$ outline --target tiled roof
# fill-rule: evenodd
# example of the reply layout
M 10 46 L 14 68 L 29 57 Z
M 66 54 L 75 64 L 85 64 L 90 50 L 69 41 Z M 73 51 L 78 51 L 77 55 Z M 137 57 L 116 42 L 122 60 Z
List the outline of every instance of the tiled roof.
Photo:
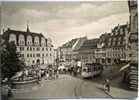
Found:
M 9 40 L 9 35 L 13 33 L 14 34 L 15 34 L 17 38 L 16 39 L 17 42 L 18 40 L 18 36 L 21 34 L 25 36 L 25 46 L 26 44 L 27 36 L 30 35 L 32 36 L 33 43 L 34 45 L 34 40 L 35 36 L 38 36 L 39 38 L 39 43 L 42 43 L 41 42 L 41 37 L 44 37 L 47 44 L 47 40 L 41 33 L 37 33 L 28 31 L 20 31 L 7 28 L 9 29 L 7 30 L 3 33 L 3 39 L 8 40 Z M 17 43 L 18 46 L 18 41 Z M 40 45 L 41 45 L 42 44 L 40 44 Z
M 74 38 L 76 39 L 73 39 L 70 41 L 62 45 L 61 48 L 72 48 L 72 47 L 76 42 L 78 39 L 79 38 Z
M 80 48 L 79 50 L 84 50 L 93 49 L 97 48 L 97 44 L 99 41 L 99 39 L 98 38 L 94 39 L 86 40 Z
M 9 32 L 7 33 L 13 33 L 17 35 L 19 34 L 28 35 L 35 36 L 44 37 L 41 33 L 29 32 L 25 31 L 21 31 L 10 29 L 6 30 Z

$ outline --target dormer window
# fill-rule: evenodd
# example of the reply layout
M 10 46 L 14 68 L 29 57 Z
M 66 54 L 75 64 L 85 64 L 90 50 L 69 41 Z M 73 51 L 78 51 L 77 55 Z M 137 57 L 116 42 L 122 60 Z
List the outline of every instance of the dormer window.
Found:
M 16 35 L 14 34 L 10 34 L 9 42 L 14 41 L 16 45 Z
M 116 36 L 118 34 L 118 30 L 116 28 L 115 33 Z
M 39 38 L 40 37 L 36 36 L 34 41 L 35 45 L 39 45 Z
M 32 45 L 32 36 L 28 35 L 30 36 L 27 36 L 27 45 Z
M 123 33 L 123 29 L 121 27 L 120 32 L 121 36 Z
M 25 42 L 24 35 L 20 34 L 19 37 L 19 45 L 25 45 Z

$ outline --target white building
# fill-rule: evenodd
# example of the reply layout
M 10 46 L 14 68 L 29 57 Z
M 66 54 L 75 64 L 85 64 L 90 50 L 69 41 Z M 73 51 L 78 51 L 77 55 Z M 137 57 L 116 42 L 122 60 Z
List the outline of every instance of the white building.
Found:
M 52 43 L 52 40 L 50 38 L 46 38 L 40 33 L 38 33 L 30 32 L 29 28 L 27 28 L 27 31 L 21 31 L 13 30 L 8 28 L 8 30 L 7 30 L 3 33 L 3 37 L 5 40 L 6 41 L 14 41 L 16 45 L 17 49 L 17 53 L 18 52 L 20 53 L 22 57 L 25 62 L 26 65 L 29 66 L 39 64 L 53 64 L 54 62 L 54 55 L 53 57 L 54 51 Z

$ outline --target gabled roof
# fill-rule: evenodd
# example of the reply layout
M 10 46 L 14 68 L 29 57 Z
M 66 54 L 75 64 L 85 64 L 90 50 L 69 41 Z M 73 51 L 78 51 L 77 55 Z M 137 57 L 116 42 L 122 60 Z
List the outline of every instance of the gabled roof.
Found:
M 121 29 L 128 28 L 128 24 L 119 25 L 119 24 L 113 28 L 112 31 L 113 32 L 115 32 L 115 30 L 118 30 L 118 32 L 120 28 Z
M 73 39 L 70 41 L 62 45 L 61 48 L 72 48 L 72 47 L 76 42 L 78 39 L 79 38 L 74 38 L 76 39 Z
M 96 49 L 97 48 L 97 44 L 99 41 L 99 39 L 97 37 L 96 39 L 92 39 L 86 40 L 80 48 L 79 50 L 85 50 L 92 49 Z

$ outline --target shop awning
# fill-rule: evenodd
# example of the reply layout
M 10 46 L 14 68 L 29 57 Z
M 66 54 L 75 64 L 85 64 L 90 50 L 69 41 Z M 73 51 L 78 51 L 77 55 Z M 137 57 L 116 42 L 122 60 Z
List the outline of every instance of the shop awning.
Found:
M 131 64 L 127 64 L 121 68 L 120 71 L 122 71 L 129 67 L 130 65 Z

